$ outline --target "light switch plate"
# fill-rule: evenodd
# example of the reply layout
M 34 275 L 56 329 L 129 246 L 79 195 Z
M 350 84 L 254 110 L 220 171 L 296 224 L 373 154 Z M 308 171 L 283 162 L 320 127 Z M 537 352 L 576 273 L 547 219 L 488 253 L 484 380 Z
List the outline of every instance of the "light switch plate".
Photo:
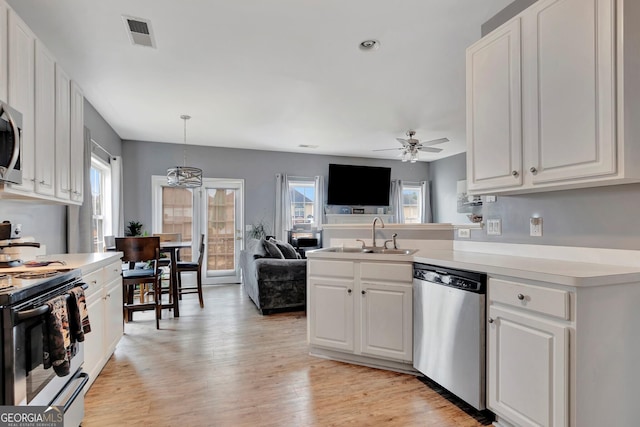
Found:
M 470 229 L 458 229 L 458 238 L 470 238 Z
M 485 197 L 485 203 L 495 203 L 496 201 L 496 196 L 494 195 L 488 195 L 486 196 Z
M 487 225 L 487 235 L 501 235 L 501 220 L 499 219 L 488 219 L 486 223 Z

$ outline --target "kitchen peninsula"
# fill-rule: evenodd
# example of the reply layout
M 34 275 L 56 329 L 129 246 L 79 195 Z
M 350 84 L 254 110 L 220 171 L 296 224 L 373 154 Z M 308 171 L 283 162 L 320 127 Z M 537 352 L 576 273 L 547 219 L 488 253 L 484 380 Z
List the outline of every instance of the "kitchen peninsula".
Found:
M 363 271 L 392 263 L 394 271 L 381 268 L 379 272 L 392 271 L 385 292 L 404 290 L 410 296 L 410 264 L 414 262 L 486 273 L 488 277 L 486 324 L 487 338 L 487 406 L 502 420 L 514 425 L 633 425 L 637 416 L 632 398 L 640 393 L 640 372 L 635 361 L 640 360 L 640 344 L 636 337 L 640 319 L 637 304 L 640 299 L 640 268 L 632 260 L 637 251 L 623 251 L 580 248 L 536 247 L 538 255 L 522 256 L 504 255 L 504 253 L 526 253 L 526 245 L 492 244 L 473 244 L 455 241 L 452 249 L 421 249 L 413 255 L 393 255 L 321 250 L 309 252 L 308 308 L 310 353 L 327 357 L 353 352 L 352 348 L 340 350 L 332 343 L 318 339 L 318 331 L 330 330 L 318 322 L 329 320 L 315 314 L 319 270 L 333 277 L 320 277 L 320 284 L 336 285 L 326 287 L 343 298 L 346 306 L 351 307 L 349 298 L 365 296 L 363 284 L 382 279 L 362 276 Z M 354 348 L 364 354 L 367 348 L 367 310 L 360 309 L 343 329 L 347 337 L 359 339 Z M 396 336 L 407 336 L 406 317 L 400 316 L 392 324 L 398 326 Z M 315 269 L 315 263 L 331 263 L 331 268 Z M 352 363 L 372 364 L 368 360 L 351 359 Z M 545 252 L 554 259 L 540 258 Z M 330 319 L 333 327 L 337 321 L 335 316 Z M 367 267 L 354 268 L 358 263 Z M 349 246 L 357 250 L 356 242 Z M 357 288 L 357 293 L 347 292 Z M 398 309 L 392 313 L 404 313 Z

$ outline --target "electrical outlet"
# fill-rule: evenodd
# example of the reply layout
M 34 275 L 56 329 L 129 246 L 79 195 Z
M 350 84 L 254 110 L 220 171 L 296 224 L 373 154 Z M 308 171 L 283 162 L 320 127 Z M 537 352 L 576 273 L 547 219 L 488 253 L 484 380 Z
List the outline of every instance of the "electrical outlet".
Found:
M 458 229 L 458 237 L 461 238 L 470 238 L 470 229 Z
M 541 237 L 542 235 L 542 226 L 543 222 L 542 218 L 538 217 L 534 217 L 530 218 L 530 236 L 537 237 Z
M 487 225 L 487 235 L 501 235 L 501 220 L 499 219 L 488 219 L 486 223 Z

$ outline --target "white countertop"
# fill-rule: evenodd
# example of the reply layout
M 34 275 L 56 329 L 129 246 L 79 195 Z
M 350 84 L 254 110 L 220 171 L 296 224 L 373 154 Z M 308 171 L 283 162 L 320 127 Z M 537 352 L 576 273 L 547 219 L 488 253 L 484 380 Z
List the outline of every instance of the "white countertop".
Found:
M 103 252 L 101 253 L 58 254 L 47 255 L 38 257 L 37 261 L 64 261 L 66 265 L 54 264 L 48 266 L 36 267 L 24 266 L 2 269 L 3 272 L 14 272 L 40 270 L 44 271 L 49 270 L 57 270 L 62 268 L 73 269 L 79 268 L 85 274 L 115 262 L 121 258 L 122 252 Z
M 356 253 L 308 252 L 307 257 L 313 258 L 350 259 L 354 260 L 416 262 L 430 264 L 437 266 L 482 272 L 492 275 L 500 275 L 546 282 L 575 287 L 598 286 L 640 282 L 640 267 L 624 266 L 581 262 L 553 260 L 531 257 L 514 256 L 450 250 L 421 250 L 413 255 L 396 255 Z

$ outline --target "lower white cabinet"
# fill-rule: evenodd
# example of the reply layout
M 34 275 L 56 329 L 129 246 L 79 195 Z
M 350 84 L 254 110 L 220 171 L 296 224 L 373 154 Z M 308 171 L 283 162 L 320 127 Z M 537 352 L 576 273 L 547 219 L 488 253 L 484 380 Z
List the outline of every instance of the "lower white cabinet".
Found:
M 88 285 L 86 292 L 87 304 L 91 326 L 91 332 L 85 335 L 84 347 L 85 351 L 84 371 L 89 374 L 89 381 L 85 387 L 85 393 L 95 380 L 110 357 L 123 334 L 123 318 L 122 313 L 123 301 L 121 273 L 121 263 L 118 261 L 97 270 L 85 273 L 83 279 Z
M 489 356 L 488 360 L 489 386 L 488 405 L 492 410 L 520 426 L 567 426 L 568 399 L 568 327 L 533 316 L 528 316 L 491 306 L 489 310 L 490 324 L 488 330 Z
M 364 261 L 319 259 L 309 258 L 308 263 L 308 286 L 307 299 L 308 337 L 312 354 L 321 352 L 323 356 L 333 356 L 319 350 L 324 349 L 357 356 L 355 359 L 343 358 L 338 354 L 337 359 L 384 367 L 384 360 L 411 365 L 412 359 L 412 262 L 372 262 Z M 389 367 L 400 369 L 397 365 Z

